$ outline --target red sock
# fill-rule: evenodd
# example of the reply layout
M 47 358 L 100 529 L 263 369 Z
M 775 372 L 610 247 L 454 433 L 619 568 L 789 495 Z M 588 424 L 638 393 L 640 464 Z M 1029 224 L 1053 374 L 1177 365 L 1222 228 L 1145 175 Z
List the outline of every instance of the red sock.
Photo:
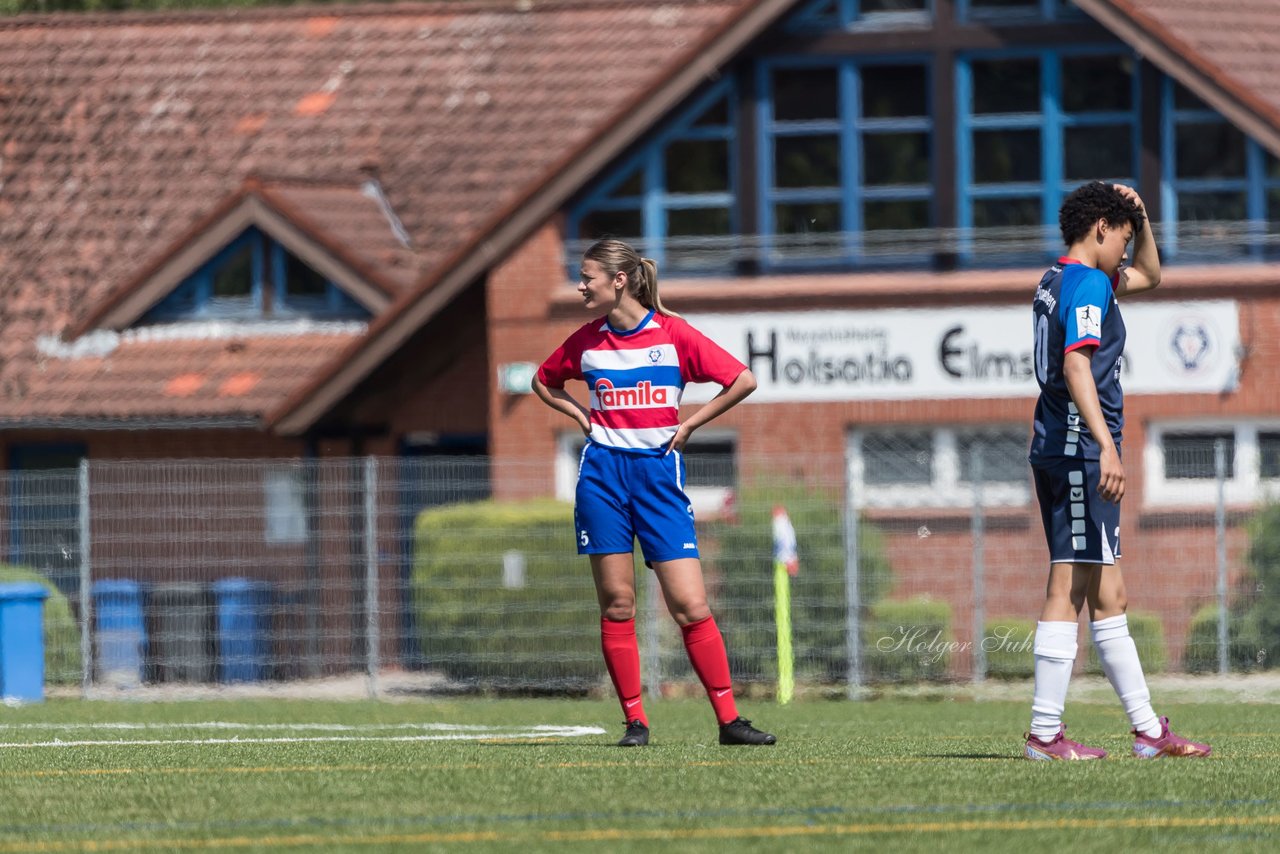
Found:
M 601 618 L 601 635 L 603 655 L 627 722 L 638 719 L 648 727 L 648 722 L 641 699 L 642 688 L 639 652 L 635 629 L 635 620 L 617 621 Z
M 718 722 L 724 724 L 736 719 L 738 715 L 733 695 L 727 655 L 722 636 L 712 615 L 704 619 L 681 627 L 685 646 L 691 663 L 705 688 L 715 711 Z

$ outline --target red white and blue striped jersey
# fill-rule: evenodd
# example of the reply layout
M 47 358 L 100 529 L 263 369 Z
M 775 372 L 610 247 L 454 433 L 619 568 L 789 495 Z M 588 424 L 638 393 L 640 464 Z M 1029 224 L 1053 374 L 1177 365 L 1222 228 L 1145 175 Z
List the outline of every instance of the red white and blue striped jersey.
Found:
M 747 367 L 680 318 L 656 314 L 651 310 L 634 329 L 622 331 L 611 326 L 606 318 L 595 319 L 575 331 L 539 368 L 536 376 L 547 388 L 562 388 L 567 380 L 584 380 L 590 392 L 591 441 L 604 446 L 633 451 L 663 449 L 676 434 L 679 424 L 678 409 L 685 385 L 691 382 L 714 382 L 728 387 Z

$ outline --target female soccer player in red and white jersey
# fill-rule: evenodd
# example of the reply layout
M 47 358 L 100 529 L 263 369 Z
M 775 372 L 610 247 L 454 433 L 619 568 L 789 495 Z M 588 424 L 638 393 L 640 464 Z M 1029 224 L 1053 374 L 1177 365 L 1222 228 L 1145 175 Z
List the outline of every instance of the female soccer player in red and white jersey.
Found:
M 663 306 L 659 298 L 656 264 L 619 240 L 601 240 L 588 249 L 582 261 L 579 289 L 586 310 L 607 312 L 578 329 L 540 366 L 532 386 L 546 404 L 573 419 L 588 438 L 581 456 L 575 502 L 577 553 L 589 555 L 600 608 L 603 655 L 625 715 L 626 731 L 618 746 L 643 746 L 649 741 L 648 719 L 643 706 L 639 655 L 635 627 L 635 569 L 632 556 L 636 538 L 662 589 L 668 609 L 680 627 L 689 658 L 707 693 L 718 719 L 721 745 L 772 745 L 776 736 L 759 731 L 737 713 L 723 638 L 708 607 L 691 505 L 684 491 L 685 467 L 682 451 L 691 433 L 747 397 L 757 385 L 748 368 Z M 716 382 L 723 391 L 682 422 L 678 404 L 688 382 Z M 563 388 L 567 380 L 584 380 L 590 393 L 590 407 L 584 406 Z

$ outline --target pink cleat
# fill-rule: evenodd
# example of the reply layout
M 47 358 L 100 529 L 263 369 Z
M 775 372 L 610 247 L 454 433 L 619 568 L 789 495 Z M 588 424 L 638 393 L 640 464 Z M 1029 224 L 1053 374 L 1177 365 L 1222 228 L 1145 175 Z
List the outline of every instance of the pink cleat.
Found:
M 1037 736 L 1026 734 L 1025 756 L 1029 759 L 1038 760 L 1088 760 L 1105 758 L 1107 754 L 1105 750 L 1087 746 L 1065 738 L 1065 726 L 1061 724 L 1058 732 L 1049 743 L 1041 741 Z
M 1207 757 L 1212 753 L 1209 745 L 1192 742 L 1178 735 L 1170 730 L 1167 717 L 1160 717 L 1162 732 L 1159 738 L 1153 738 L 1134 730 L 1135 739 L 1133 750 L 1134 755 L 1139 758 L 1155 759 L 1169 756 L 1174 757 Z

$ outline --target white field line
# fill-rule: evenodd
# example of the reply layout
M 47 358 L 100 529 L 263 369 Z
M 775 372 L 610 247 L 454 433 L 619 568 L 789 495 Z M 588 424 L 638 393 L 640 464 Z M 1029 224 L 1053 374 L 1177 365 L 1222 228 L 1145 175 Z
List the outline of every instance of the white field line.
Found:
M 428 734 L 402 735 L 361 735 L 252 737 L 133 739 L 83 739 L 28 742 L 0 742 L 1 749 L 61 747 L 261 744 L 360 742 L 419 742 L 468 740 L 569 738 L 605 734 L 605 729 L 589 726 L 538 725 L 523 727 L 440 724 L 339 725 L 335 724 L 246 724 L 231 722 L 202 722 L 194 724 L 116 723 L 76 724 L 16 724 L 0 725 L 2 730 L 69 730 L 74 731 L 115 730 L 143 730 L 236 729 L 265 731 L 318 729 L 326 731 L 365 732 L 412 729 L 438 731 Z
M 436 723 L 364 723 L 360 724 L 314 723 L 280 723 L 204 721 L 200 722 L 85 722 L 81 723 L 49 722 L 0 723 L 0 730 L 177 730 L 181 729 L 319 731 L 350 732 L 364 732 L 402 729 L 409 730 L 460 732 L 470 731 L 491 733 L 506 730 L 560 731 L 567 727 L 560 725 L 503 726 Z M 590 728 L 594 732 L 605 733 L 601 728 Z

